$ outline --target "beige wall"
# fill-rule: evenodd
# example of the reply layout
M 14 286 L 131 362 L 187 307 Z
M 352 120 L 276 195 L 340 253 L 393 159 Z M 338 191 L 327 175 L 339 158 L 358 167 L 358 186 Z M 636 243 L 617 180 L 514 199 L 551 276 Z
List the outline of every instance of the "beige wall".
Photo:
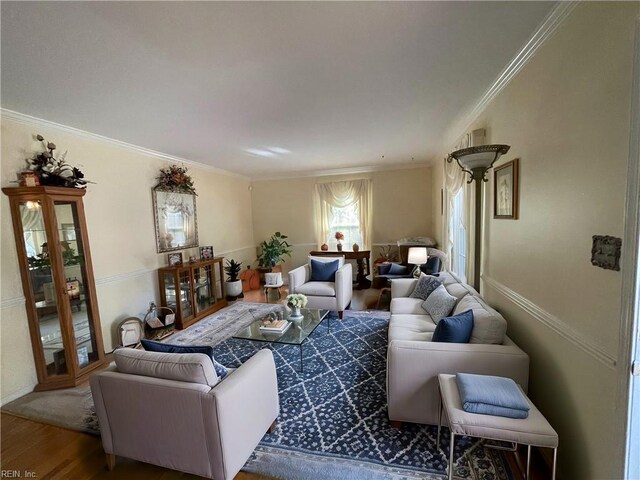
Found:
M 27 125 L 3 118 L 1 126 L 2 146 L 1 185 L 10 187 L 16 173 L 24 167 L 24 159 L 40 149 L 40 144 L 32 138 L 37 132 L 57 144 L 61 152 L 68 150 L 67 162 L 81 168 L 88 179 L 97 182 L 88 186 L 85 203 L 100 314 L 106 351 L 111 351 L 117 343 L 116 326 L 126 316 L 142 316 L 151 300 L 159 301 L 155 269 L 166 264 L 166 254 L 157 254 L 156 250 L 151 191 L 157 172 L 170 162 L 83 135 L 41 125 Z M 215 254 L 251 262 L 254 256 L 251 203 L 248 179 L 208 169 L 189 167 L 198 195 L 197 202 L 199 245 L 213 245 Z M 1 195 L 1 306 L 1 372 L 2 403 L 31 389 L 36 381 L 34 365 L 10 215 L 8 197 Z M 197 249 L 184 250 L 182 256 L 197 255 Z
M 432 183 L 430 166 L 410 169 L 377 171 L 360 175 L 346 175 L 327 177 L 307 177 L 278 180 L 255 181 L 252 186 L 252 199 L 254 238 L 256 244 L 268 238 L 276 231 L 286 234 L 294 246 L 293 258 L 287 260 L 283 266 L 285 272 L 305 262 L 309 251 L 317 248 L 314 214 L 314 200 L 315 184 L 331 181 L 342 181 L 355 178 L 370 178 L 372 182 L 372 230 L 373 255 L 374 260 L 381 244 L 394 244 L 402 237 L 420 235 L 432 236 Z
M 623 237 L 624 207 L 630 126 L 630 95 L 632 72 L 633 22 L 640 12 L 638 3 L 580 3 L 559 30 L 489 106 L 470 128 L 487 128 L 489 143 L 510 143 L 511 150 L 499 163 L 520 157 L 520 220 L 493 220 L 493 182 L 486 183 L 484 271 L 483 293 L 509 320 L 508 334 L 531 356 L 530 395 L 560 434 L 559 463 L 563 478 L 619 478 L 623 441 L 614 430 L 618 412 L 616 389 L 618 370 L 613 364 L 618 355 L 618 336 L 620 321 L 621 273 L 594 267 L 590 263 L 591 236 L 595 234 Z M 441 170 L 434 177 L 434 188 Z

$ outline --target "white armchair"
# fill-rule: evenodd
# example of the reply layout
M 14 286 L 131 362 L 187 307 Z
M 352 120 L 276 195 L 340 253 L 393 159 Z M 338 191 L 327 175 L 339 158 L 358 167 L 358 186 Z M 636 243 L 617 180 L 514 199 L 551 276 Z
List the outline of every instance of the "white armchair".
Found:
M 289 272 L 289 293 L 297 293 L 306 295 L 308 299 L 307 308 L 326 309 L 338 312 L 339 318 L 343 318 L 343 312 L 350 305 L 353 293 L 353 288 L 352 265 L 344 262 L 344 257 L 310 257 L 310 262 Z M 335 275 L 335 282 L 311 281 L 311 259 L 324 262 L 340 260 L 339 267 Z
M 262 349 L 219 383 L 210 358 L 204 354 L 159 353 L 126 348 L 114 351 L 116 366 L 92 376 L 90 382 L 108 468 L 114 469 L 116 455 L 217 480 L 232 480 L 243 466 L 267 430 L 274 428 L 279 409 L 276 370 L 272 352 L 268 349 Z

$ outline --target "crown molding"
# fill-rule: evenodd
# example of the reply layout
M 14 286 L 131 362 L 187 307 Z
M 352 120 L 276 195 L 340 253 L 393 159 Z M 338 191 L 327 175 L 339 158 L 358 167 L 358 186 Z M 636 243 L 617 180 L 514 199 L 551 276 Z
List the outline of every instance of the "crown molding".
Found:
M 490 277 L 483 275 L 482 279 L 485 283 L 535 319 L 558 334 L 563 338 L 576 346 L 599 362 L 612 370 L 616 369 L 617 362 L 616 358 L 607 352 L 603 347 L 576 330 L 565 322 L 508 287 Z
M 246 180 L 251 180 L 247 176 L 202 163 L 160 152 L 90 132 L 73 127 L 61 124 L 4 108 L 0 108 L 0 118 L 10 120 L 25 125 L 36 127 L 42 127 L 59 131 L 67 134 L 74 135 L 89 140 L 124 149 L 128 151 L 165 161 L 185 164 L 197 168 L 227 176 L 242 178 Z
M 447 144 L 452 144 L 463 134 L 460 132 L 466 132 L 485 109 L 509 83 L 535 55 L 538 50 L 551 38 L 558 28 L 578 5 L 579 1 L 559 1 L 541 23 L 527 42 L 507 65 L 492 84 L 480 98 L 476 105 L 449 129 L 446 136 Z
M 370 173 L 382 171 L 403 170 L 423 168 L 427 168 L 434 165 L 429 162 L 416 162 L 412 163 L 407 163 L 388 165 L 373 165 L 358 167 L 324 170 L 317 170 L 306 172 L 294 172 L 271 176 L 262 174 L 260 178 L 251 178 L 252 182 L 268 181 L 298 178 L 320 177 L 344 175 L 352 175 L 366 173 Z

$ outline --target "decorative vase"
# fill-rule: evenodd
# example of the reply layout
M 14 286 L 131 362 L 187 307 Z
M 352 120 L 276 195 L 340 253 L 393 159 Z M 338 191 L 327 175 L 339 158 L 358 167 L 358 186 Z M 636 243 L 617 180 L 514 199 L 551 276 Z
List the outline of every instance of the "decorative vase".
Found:
M 339 241 L 337 244 L 337 249 L 338 251 L 342 251 L 343 246 L 342 245 Z
M 324 251 L 328 251 L 329 248 L 327 244 L 325 243 L 324 242 L 321 246 L 321 250 Z
M 359 250 L 359 245 L 356 243 L 354 243 L 352 247 L 352 249 L 354 252 L 358 252 Z
M 299 320 L 303 318 L 304 317 L 301 312 L 300 307 L 297 307 L 289 305 L 289 307 L 291 310 L 291 312 L 289 316 L 289 320 Z

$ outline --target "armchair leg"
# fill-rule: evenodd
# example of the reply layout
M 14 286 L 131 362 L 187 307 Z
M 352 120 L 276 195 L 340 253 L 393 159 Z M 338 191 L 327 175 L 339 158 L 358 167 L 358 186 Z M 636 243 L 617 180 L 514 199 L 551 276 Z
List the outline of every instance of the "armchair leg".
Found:
M 106 454 L 106 458 L 107 468 L 110 472 L 111 471 L 115 468 L 116 460 L 116 455 L 114 454 Z
M 277 419 L 273 421 L 273 422 L 270 426 L 268 430 L 268 433 L 273 433 L 275 431 L 277 424 Z

